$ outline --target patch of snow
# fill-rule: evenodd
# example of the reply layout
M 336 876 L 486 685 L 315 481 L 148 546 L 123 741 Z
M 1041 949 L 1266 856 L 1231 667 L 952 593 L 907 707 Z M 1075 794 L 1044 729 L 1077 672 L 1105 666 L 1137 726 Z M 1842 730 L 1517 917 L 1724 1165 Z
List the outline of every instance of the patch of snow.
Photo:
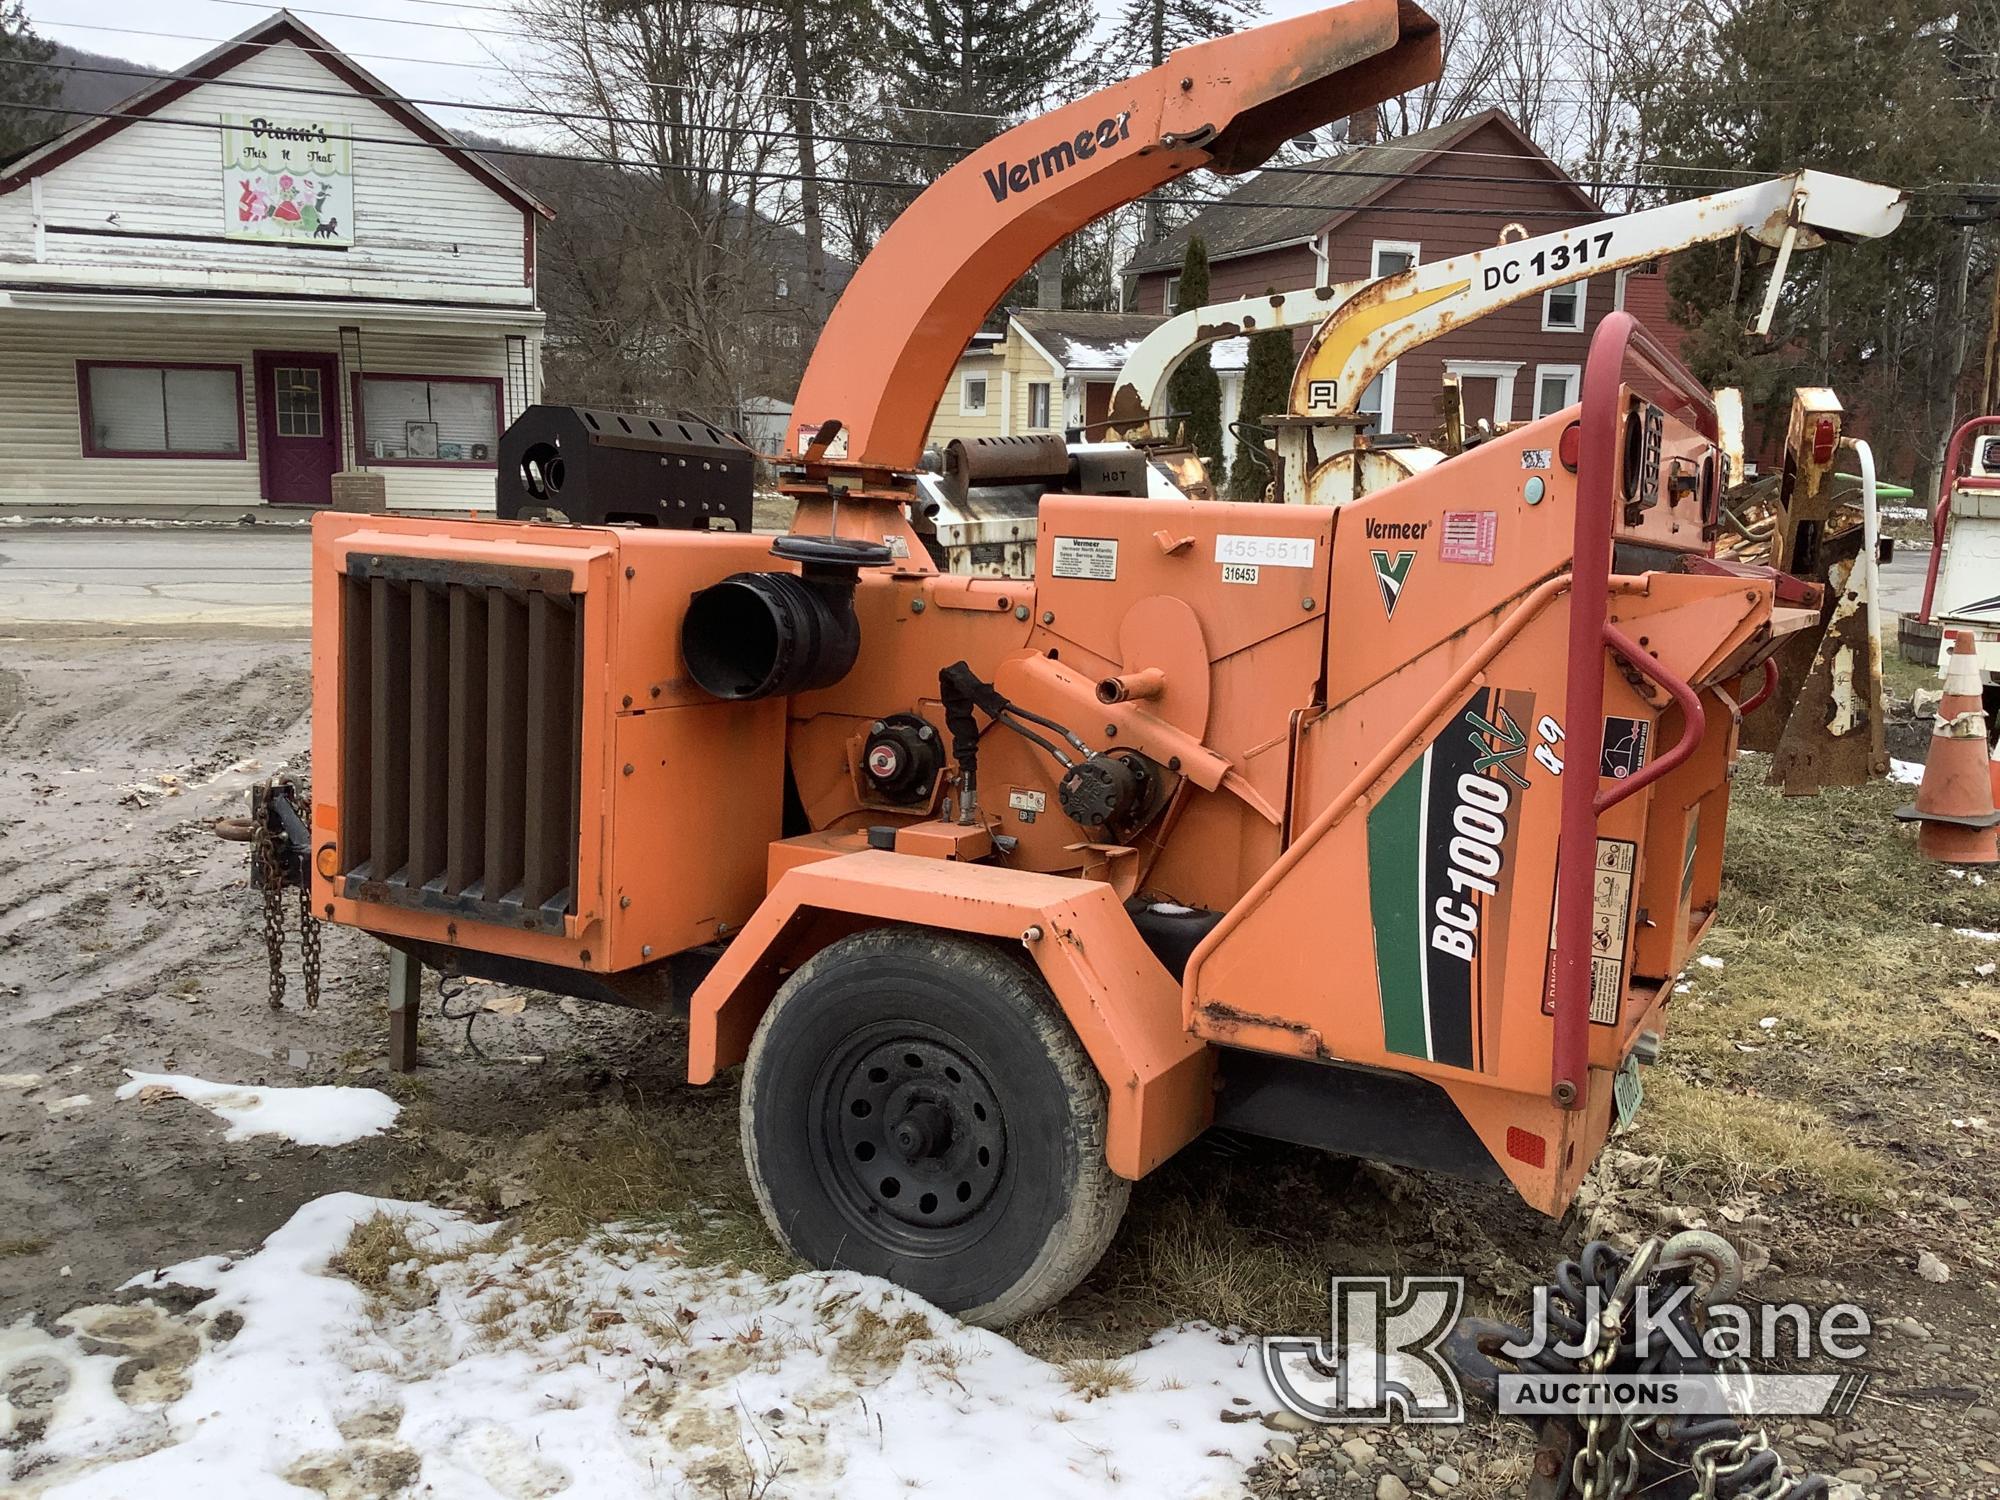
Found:
M 1990 931 L 1973 928 L 1953 928 L 1955 935 L 1971 939 L 1990 942 L 2000 942 L 2000 931 Z
M 1711 955 L 1704 954 L 1697 956 L 1696 963 L 1702 967 L 1715 970 L 1719 970 L 1725 967 L 1725 960 Z
M 1922 507 L 1889 505 L 1878 507 L 1878 513 L 1881 519 L 1892 520 L 1924 520 L 1929 519 L 1927 511 Z
M 118 1100 L 162 1096 L 149 1090 L 175 1095 L 206 1108 L 231 1124 L 226 1140 L 237 1141 L 260 1135 L 278 1135 L 305 1146 L 339 1146 L 381 1132 L 393 1124 L 402 1107 L 387 1095 L 373 1089 L 330 1086 L 291 1087 L 226 1085 L 183 1075 L 159 1075 L 125 1070 L 130 1081 L 116 1092 Z
M 1923 763 L 1892 758 L 1888 779 L 1896 784 L 1917 785 L 1921 784 L 1924 768 Z
M 1117 371 L 1122 369 L 1142 340 L 1130 339 L 1107 345 L 1097 345 L 1081 340 L 1067 340 L 1065 367 L 1073 373 L 1083 371 Z
M 214 1290 L 192 1319 L 241 1318 L 228 1341 L 205 1341 L 182 1396 L 135 1415 L 110 1390 L 116 1359 L 69 1345 L 45 1350 L 75 1372 L 40 1441 L 24 1451 L 48 1500 L 123 1500 L 136 1495 L 227 1495 L 233 1500 L 294 1500 L 316 1476 L 360 1480 L 389 1466 L 409 1491 L 449 1500 L 564 1493 L 596 1500 L 718 1493 L 806 1497 L 938 1494 L 966 1500 L 1053 1496 L 1234 1496 L 1270 1433 L 1254 1416 L 1276 1409 L 1254 1342 L 1193 1324 L 1157 1335 L 1094 1400 L 1000 1335 L 967 1327 L 902 1289 L 850 1273 L 805 1273 L 777 1282 L 685 1264 L 671 1235 L 648 1229 L 570 1247 L 492 1246 L 488 1229 L 429 1206 L 340 1193 L 305 1205 L 251 1257 L 196 1261 L 158 1276 Z M 327 1269 L 354 1226 L 380 1211 L 400 1218 L 425 1260 L 405 1263 L 375 1299 Z M 24 1323 L 4 1338 L 51 1342 Z

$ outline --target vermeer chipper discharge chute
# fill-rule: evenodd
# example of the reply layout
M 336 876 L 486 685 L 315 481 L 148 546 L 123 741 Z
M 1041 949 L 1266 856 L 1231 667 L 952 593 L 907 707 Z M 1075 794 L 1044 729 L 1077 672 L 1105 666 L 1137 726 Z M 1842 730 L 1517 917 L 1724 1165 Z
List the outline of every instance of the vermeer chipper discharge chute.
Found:
M 1791 624 L 1768 579 L 1699 576 L 1720 484 L 1708 395 L 1621 313 L 1595 335 L 1579 404 L 1344 506 L 1312 507 L 1051 493 L 1040 501 L 1032 580 L 940 575 L 909 516 L 922 437 L 954 359 L 999 296 L 1079 225 L 1196 167 L 1246 171 L 1294 133 L 1412 88 L 1438 71 L 1436 25 L 1415 5 L 1361 0 L 1176 52 L 1165 65 L 998 136 L 938 180 L 880 241 L 834 312 L 796 403 L 811 445 L 793 458 L 791 534 L 328 515 L 315 521 L 312 907 L 445 969 L 655 1004 L 678 955 L 714 958 L 691 998 L 691 1078 L 742 1066 L 746 1162 L 774 1232 L 808 1261 L 890 1276 L 966 1317 L 1000 1322 L 1048 1305 L 1078 1280 L 1107 1245 L 1135 1180 L 1214 1124 L 1509 1183 L 1546 1213 L 1565 1206 L 1613 1124 L 1615 1078 L 1658 1045 L 1671 984 L 1716 906 L 1740 691 Z

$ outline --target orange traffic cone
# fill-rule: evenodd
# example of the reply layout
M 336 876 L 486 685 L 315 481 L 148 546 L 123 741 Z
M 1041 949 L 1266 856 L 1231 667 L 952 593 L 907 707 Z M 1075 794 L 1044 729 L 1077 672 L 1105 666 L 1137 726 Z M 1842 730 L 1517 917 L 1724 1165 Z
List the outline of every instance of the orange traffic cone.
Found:
M 1995 783 L 1988 757 L 1977 653 L 1970 633 L 1955 631 L 1930 750 L 1916 802 L 1894 814 L 1901 821 L 1919 821 L 1918 852 L 1938 862 L 1957 864 L 2000 863 L 2000 812 L 1996 812 Z

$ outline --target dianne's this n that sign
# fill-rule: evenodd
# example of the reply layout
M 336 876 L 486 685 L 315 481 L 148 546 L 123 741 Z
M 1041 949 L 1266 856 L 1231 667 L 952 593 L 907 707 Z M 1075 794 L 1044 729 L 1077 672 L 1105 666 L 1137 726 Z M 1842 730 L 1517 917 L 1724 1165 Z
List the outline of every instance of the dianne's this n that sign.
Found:
M 353 184 L 351 150 L 345 123 L 233 114 L 223 116 L 222 147 L 226 238 L 344 246 L 353 244 Z

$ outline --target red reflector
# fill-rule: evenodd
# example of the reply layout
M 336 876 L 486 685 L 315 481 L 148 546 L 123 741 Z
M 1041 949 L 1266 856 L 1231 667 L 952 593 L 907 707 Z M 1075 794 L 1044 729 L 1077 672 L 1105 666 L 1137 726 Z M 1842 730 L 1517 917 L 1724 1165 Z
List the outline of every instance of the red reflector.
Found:
M 1506 1136 L 1505 1149 L 1509 1156 L 1530 1166 L 1540 1168 L 1544 1166 L 1546 1159 L 1546 1141 L 1544 1137 L 1516 1127 L 1509 1127 Z
M 1831 417 L 1820 417 L 1815 424 L 1812 442 L 1812 462 L 1819 467 L 1830 463 L 1834 455 L 1837 439 L 1837 425 Z
M 1579 463 L 1581 440 L 1580 422 L 1570 422 L 1563 431 L 1559 439 L 1558 452 L 1559 460 L 1565 469 L 1572 473 L 1576 472 Z

